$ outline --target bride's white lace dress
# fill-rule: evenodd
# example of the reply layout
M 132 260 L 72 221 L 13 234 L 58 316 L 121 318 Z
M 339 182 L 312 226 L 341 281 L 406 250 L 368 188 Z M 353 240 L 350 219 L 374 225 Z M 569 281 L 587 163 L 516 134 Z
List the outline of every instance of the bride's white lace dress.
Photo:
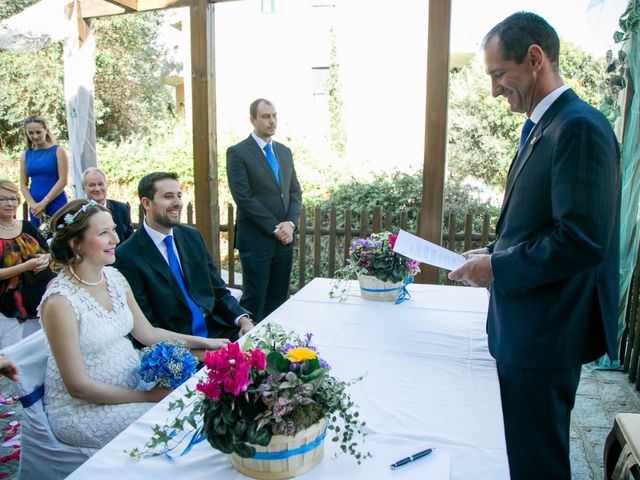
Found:
M 128 389 L 143 389 L 137 370 L 141 358 L 126 335 L 133 329 L 133 316 L 126 302 L 126 289 L 123 276 L 114 268 L 106 267 L 104 269 L 112 310 L 107 312 L 85 289 L 75 285 L 63 271 L 51 283 L 42 299 L 40 309 L 47 298 L 53 295 L 60 295 L 67 299 L 73 308 L 78 324 L 79 343 L 87 374 L 93 380 Z M 151 407 L 153 403 L 135 403 L 107 405 L 72 398 L 65 388 L 55 360 L 47 343 L 49 351 L 45 380 L 44 408 L 53 431 L 57 438 L 63 442 L 80 447 L 101 448 Z

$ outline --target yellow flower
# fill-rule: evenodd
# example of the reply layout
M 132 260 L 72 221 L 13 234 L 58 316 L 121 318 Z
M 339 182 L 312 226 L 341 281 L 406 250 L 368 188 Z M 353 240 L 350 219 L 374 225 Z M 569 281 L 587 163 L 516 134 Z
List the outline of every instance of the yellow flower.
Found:
M 306 347 L 297 347 L 292 349 L 291 349 L 286 353 L 286 357 L 292 362 L 298 363 L 301 362 L 316 359 L 317 357 L 316 352 Z

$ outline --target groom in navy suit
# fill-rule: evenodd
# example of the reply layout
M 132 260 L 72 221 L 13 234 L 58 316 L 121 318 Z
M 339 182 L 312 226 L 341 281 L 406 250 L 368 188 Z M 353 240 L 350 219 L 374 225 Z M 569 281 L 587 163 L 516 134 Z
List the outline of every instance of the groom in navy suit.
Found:
M 155 172 L 142 177 L 138 186 L 138 193 L 145 212 L 144 221 L 134 235 L 118 247 L 115 266 L 127 279 L 138 304 L 148 320 L 155 326 L 176 332 L 216 338 L 228 338 L 233 341 L 254 327 L 247 311 L 241 307 L 226 287 L 218 272 L 198 230 L 190 226 L 179 224 L 183 204 L 181 191 L 177 175 L 170 172 Z
M 501 213 L 496 228 L 496 241 L 484 249 L 466 252 L 467 263 L 449 274 L 450 278 L 474 286 L 491 286 L 487 328 L 490 353 L 496 358 L 501 391 L 507 451 L 512 479 L 570 480 L 569 441 L 570 417 L 583 363 L 595 360 L 606 352 L 613 361 L 617 358 L 617 325 L 619 294 L 619 159 L 618 144 L 609 122 L 602 114 L 581 100 L 563 83 L 558 71 L 559 41 L 556 32 L 545 20 L 534 14 L 522 12 L 512 15 L 494 27 L 486 36 L 483 43 L 486 68 L 491 78 L 493 96 L 504 96 L 512 111 L 528 115 L 519 149 L 510 167 Z
M 277 113 L 274 105 L 266 99 L 257 99 L 250 105 L 250 121 L 255 129 L 247 139 L 229 148 L 227 152 L 227 174 L 230 191 L 237 206 L 237 214 L 235 246 L 239 250 L 243 276 L 243 293 L 240 304 L 254 314 L 256 321 L 261 320 L 287 300 L 293 256 L 294 235 L 300 212 L 302 199 L 300 186 L 297 179 L 291 151 L 288 147 L 271 139 L 277 128 Z

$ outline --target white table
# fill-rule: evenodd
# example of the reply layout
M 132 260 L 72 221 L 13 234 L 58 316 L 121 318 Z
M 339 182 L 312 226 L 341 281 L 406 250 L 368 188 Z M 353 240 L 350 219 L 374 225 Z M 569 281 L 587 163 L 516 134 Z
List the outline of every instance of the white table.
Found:
M 412 300 L 400 304 L 373 302 L 360 298 L 356 282 L 351 285 L 349 298 L 342 304 L 328 297 L 330 280 L 315 279 L 271 315 L 269 319 L 301 334 L 312 332 L 321 356 L 329 362 L 335 376 L 346 380 L 365 374 L 364 380 L 352 386 L 350 392 L 367 424 L 366 449 L 375 456 L 359 466 L 348 454 L 333 458 L 337 445 L 326 439 L 324 461 L 302 477 L 309 480 L 348 479 L 426 479 L 432 467 L 429 456 L 393 472 L 389 467 L 391 463 L 421 450 L 435 446 L 437 455 L 451 458 L 451 479 L 509 479 L 499 388 L 495 364 L 488 352 L 485 327 L 488 298 L 486 290 L 463 287 L 424 285 L 410 285 Z M 69 479 L 207 479 L 245 479 L 231 465 L 227 458 L 204 442 L 197 445 L 186 455 L 173 459 L 157 457 L 136 461 L 129 459 L 123 450 L 143 446 L 151 435 L 151 427 L 166 418 L 166 404 L 182 394 L 184 386 L 157 405 L 78 469 Z

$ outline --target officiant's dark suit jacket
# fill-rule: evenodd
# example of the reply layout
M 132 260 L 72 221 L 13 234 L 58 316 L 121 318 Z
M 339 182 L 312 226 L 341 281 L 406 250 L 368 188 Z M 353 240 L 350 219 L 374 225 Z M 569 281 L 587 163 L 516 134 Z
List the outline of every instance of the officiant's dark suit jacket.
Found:
M 167 263 L 142 225 L 137 232 L 117 249 L 115 266 L 127 279 L 138 303 L 146 317 L 153 325 L 183 334 L 191 334 L 191 312 Z M 237 339 L 238 328 L 234 322 L 237 317 L 249 313 L 242 308 L 231 294 L 220 277 L 206 248 L 200 233 L 195 228 L 184 225 L 173 226 L 174 242 L 178 251 L 186 286 L 190 296 L 205 314 L 209 338 L 222 337 Z
M 123 242 L 131 236 L 134 232 L 131 220 L 130 206 L 126 203 L 121 202 L 107 198 L 106 203 L 107 208 L 110 210 L 113 220 L 116 225 L 116 232 L 121 242 Z
M 572 90 L 567 90 L 549 107 L 531 133 L 522 151 L 514 160 L 509 173 L 502 210 L 496 228 L 496 240 L 490 247 L 494 280 L 491 292 L 487 328 L 490 352 L 499 361 L 519 367 L 541 369 L 573 367 L 593 360 L 607 352 L 612 360 L 617 358 L 617 327 L 619 292 L 619 159 L 618 144 L 609 123 L 603 115 L 578 98 Z
M 570 478 L 569 449 L 570 413 L 574 405 L 582 364 L 597 359 L 607 351 L 612 360 L 617 358 L 617 331 L 619 247 L 619 160 L 618 145 L 608 121 L 603 115 L 580 100 L 571 90 L 566 90 L 551 105 L 531 132 L 525 145 L 512 164 L 508 177 L 502 211 L 496 227 L 496 241 L 490 248 L 494 279 L 491 289 L 487 328 L 490 351 L 497 361 L 509 461 L 512 479 L 566 479 Z M 532 453 L 542 463 L 538 472 L 520 467 L 532 464 Z M 533 429 L 529 415 L 533 411 L 539 423 Z

